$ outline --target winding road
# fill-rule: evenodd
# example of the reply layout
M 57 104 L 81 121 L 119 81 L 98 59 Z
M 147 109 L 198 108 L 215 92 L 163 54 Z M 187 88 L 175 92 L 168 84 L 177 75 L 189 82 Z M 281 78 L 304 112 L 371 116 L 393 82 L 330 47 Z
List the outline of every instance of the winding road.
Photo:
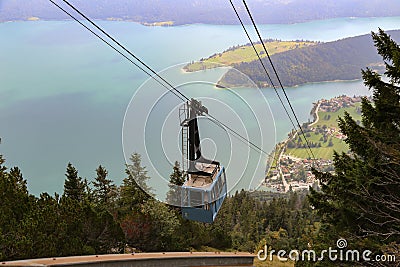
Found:
M 319 116 L 318 112 L 321 104 L 321 102 L 319 101 L 317 106 L 315 110 L 316 119 L 315 120 L 313 123 L 309 124 L 309 126 L 313 126 L 315 124 L 319 121 Z

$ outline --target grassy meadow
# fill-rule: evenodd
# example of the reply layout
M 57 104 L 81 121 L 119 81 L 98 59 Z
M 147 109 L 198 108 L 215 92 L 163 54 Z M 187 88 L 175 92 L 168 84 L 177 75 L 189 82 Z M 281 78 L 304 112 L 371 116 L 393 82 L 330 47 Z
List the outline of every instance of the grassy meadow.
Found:
M 357 108 L 361 108 L 361 103 L 356 103 L 354 107 L 349 107 L 341 108 L 335 112 L 327 112 L 319 111 L 318 113 L 319 117 L 319 121 L 315 123 L 312 127 L 316 128 L 318 126 L 323 127 L 323 125 L 325 125 L 330 128 L 339 128 L 338 125 L 338 118 L 340 117 L 344 117 L 344 113 L 347 112 L 351 115 L 354 120 L 361 120 L 361 115 L 357 113 Z M 329 119 L 324 119 L 325 115 L 330 115 Z
M 317 148 L 311 148 L 313 153 L 316 158 L 328 159 L 332 159 L 334 151 L 339 153 L 346 152 L 350 149 L 349 148 L 345 141 L 334 137 L 332 139 L 333 146 L 328 146 L 329 142 L 324 143 L 320 141 L 322 134 L 311 133 L 311 137 L 307 137 L 307 141 L 316 143 L 320 142 L 322 146 Z M 292 149 L 287 148 L 285 153 L 299 158 L 310 158 L 309 152 L 310 153 L 308 149 L 302 148 L 290 148 Z
M 321 133 L 311 132 L 309 137 L 306 139 L 311 143 L 321 143 L 321 147 L 311 148 L 313 153 L 316 158 L 329 159 L 333 159 L 334 150 L 339 153 L 345 152 L 346 153 L 349 149 L 348 145 L 346 144 L 344 140 L 328 135 L 328 141 L 331 137 L 332 139 L 333 146 L 329 146 L 329 142 L 323 142 L 320 140 L 323 135 Z M 338 124 L 338 117 L 344 117 L 344 113 L 347 112 L 351 115 L 354 120 L 361 120 L 361 115 L 357 113 L 357 109 L 361 107 L 361 103 L 356 103 L 355 106 L 342 108 L 334 112 L 318 111 L 319 119 L 316 123 L 312 125 L 313 129 L 318 127 L 322 128 L 325 126 L 329 128 L 334 128 L 339 129 Z M 304 148 L 287 148 L 285 153 L 299 158 L 310 158 L 309 150 Z

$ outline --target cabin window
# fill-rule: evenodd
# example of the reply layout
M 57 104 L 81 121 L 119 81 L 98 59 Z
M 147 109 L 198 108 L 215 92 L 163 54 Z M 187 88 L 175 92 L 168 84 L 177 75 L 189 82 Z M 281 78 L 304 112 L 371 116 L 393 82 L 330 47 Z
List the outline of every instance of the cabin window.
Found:
M 190 206 L 199 206 L 203 205 L 203 195 L 201 191 L 194 191 L 194 190 L 190 192 Z

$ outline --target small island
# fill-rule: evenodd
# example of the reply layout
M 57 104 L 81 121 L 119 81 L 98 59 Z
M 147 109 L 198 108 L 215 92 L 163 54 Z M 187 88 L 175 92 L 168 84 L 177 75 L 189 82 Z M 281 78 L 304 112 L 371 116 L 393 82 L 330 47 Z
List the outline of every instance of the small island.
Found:
M 141 22 L 142 25 L 147 26 L 159 26 L 166 27 L 173 26 L 174 24 L 174 22 L 172 21 L 162 21 L 158 22 Z
M 27 21 L 38 21 L 41 19 L 39 17 L 31 16 L 33 17 L 29 17 L 28 16 Z

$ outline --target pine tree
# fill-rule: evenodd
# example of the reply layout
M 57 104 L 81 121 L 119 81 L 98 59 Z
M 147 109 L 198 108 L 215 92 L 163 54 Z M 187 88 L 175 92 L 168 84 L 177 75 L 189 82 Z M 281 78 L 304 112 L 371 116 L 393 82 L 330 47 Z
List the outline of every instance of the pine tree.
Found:
M 92 183 L 94 187 L 93 192 L 95 202 L 100 206 L 110 207 L 114 201 L 116 197 L 117 193 L 116 190 L 116 186 L 113 182 L 112 180 L 108 179 L 107 180 L 108 172 L 104 167 L 100 165 L 96 170 L 97 175 L 95 179 Z
M 133 164 L 127 164 L 125 171 L 128 177 L 123 180 L 123 184 L 121 187 L 120 206 L 127 212 L 133 210 L 140 210 L 140 205 L 142 205 L 146 200 L 150 198 L 151 188 L 147 184 L 147 180 L 151 179 L 147 174 L 146 166 L 141 166 L 141 156 L 137 153 L 133 153 L 130 159 Z
M 373 90 L 373 101 L 368 101 L 365 97 L 362 102 L 362 125 L 358 125 L 347 112 L 339 121 L 340 130 L 347 136 L 346 143 L 350 146 L 351 154 L 335 154 L 334 158 L 335 174 L 325 173 L 314 171 L 322 186 L 322 192 L 312 191 L 310 202 L 337 234 L 361 245 L 368 243 L 370 250 L 373 243 L 377 247 L 382 249 L 385 244 L 398 241 L 400 237 L 400 109 L 400 47 L 383 31 L 379 29 L 379 33 L 372 33 L 373 39 L 379 53 L 385 62 L 388 81 L 384 81 L 379 74 L 368 68 L 362 72 L 365 85 Z
M 3 165 L 5 161 L 0 154 L 0 235 L 0 260 L 9 260 L 20 259 L 27 256 L 27 252 L 25 250 L 30 247 L 32 243 L 30 238 L 26 238 L 26 234 L 23 230 L 23 222 L 27 215 L 30 211 L 33 204 L 33 200 L 31 196 L 29 196 L 26 185 L 26 180 L 23 179 L 21 172 L 17 167 L 13 168 L 8 172 L 6 167 Z
M 169 184 L 170 189 L 167 194 L 167 203 L 168 203 L 175 206 L 180 206 L 181 204 L 181 193 L 180 186 L 184 185 L 185 180 L 185 176 L 183 175 L 183 171 L 181 170 L 180 165 L 178 161 L 175 161 L 174 168 L 173 166 L 173 171 L 170 176 L 170 182 L 169 180 L 170 186 Z
M 74 166 L 70 163 L 68 163 L 67 169 L 65 174 L 66 178 L 64 185 L 64 196 L 67 198 L 72 199 L 77 201 L 81 201 L 84 199 L 85 191 L 85 186 L 84 182 L 81 177 L 78 176 L 78 172 Z
M 173 172 L 170 176 L 170 183 L 176 185 L 181 186 L 183 185 L 185 181 L 185 176 L 184 178 L 183 172 L 181 169 L 180 165 L 178 161 L 175 161 L 174 167 L 173 168 Z

